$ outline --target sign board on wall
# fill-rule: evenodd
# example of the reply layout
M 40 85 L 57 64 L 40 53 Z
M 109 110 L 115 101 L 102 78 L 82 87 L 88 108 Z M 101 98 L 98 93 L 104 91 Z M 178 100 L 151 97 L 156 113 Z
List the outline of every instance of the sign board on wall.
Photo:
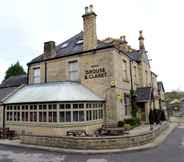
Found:
M 91 68 L 86 70 L 85 71 L 85 79 L 92 79 L 101 78 L 105 78 L 107 75 L 106 69 L 103 67 L 98 66 L 100 65 L 91 65 Z

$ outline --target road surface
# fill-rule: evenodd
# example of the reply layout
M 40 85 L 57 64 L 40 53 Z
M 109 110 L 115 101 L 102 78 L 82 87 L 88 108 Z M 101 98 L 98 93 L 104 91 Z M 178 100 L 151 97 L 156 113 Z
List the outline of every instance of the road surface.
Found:
M 115 153 L 110 154 L 86 155 L 75 154 L 57 153 L 50 152 L 31 149 L 26 148 L 19 148 L 7 146 L 4 146 L 0 145 L 0 162 L 184 162 L 184 126 L 180 126 L 175 129 L 161 145 L 156 148 L 142 151 L 131 152 Z

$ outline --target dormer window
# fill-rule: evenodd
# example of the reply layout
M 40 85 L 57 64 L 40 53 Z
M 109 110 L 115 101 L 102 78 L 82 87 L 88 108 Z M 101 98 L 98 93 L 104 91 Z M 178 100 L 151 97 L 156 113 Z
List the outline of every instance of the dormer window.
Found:
M 76 44 L 82 44 L 83 43 L 83 39 L 81 39 L 77 41 Z
M 67 47 L 69 43 L 65 43 L 61 45 L 61 48 L 63 48 Z

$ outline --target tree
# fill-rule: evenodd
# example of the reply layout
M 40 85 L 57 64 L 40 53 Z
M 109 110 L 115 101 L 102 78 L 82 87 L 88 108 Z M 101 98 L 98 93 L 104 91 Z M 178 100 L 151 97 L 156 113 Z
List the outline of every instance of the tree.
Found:
M 183 98 L 184 96 L 184 92 L 180 91 L 173 91 L 169 92 L 166 92 L 165 95 L 166 101 L 168 104 L 172 101 L 176 99 L 179 100 Z
M 23 68 L 19 63 L 18 61 L 17 63 L 10 66 L 7 70 L 5 76 L 4 80 L 5 78 L 5 80 L 12 76 L 21 75 L 22 74 L 26 74 L 26 73 Z

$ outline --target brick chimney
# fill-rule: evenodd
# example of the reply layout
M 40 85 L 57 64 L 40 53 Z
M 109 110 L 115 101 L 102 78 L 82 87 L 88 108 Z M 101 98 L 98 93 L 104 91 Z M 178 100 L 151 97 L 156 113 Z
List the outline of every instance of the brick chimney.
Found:
M 47 41 L 49 42 L 44 42 L 44 54 L 45 58 L 52 58 L 56 56 L 56 46 L 54 41 Z
M 85 14 L 81 17 L 83 17 L 83 26 L 84 30 L 83 37 L 84 42 L 83 43 L 83 50 L 88 50 L 96 48 L 97 44 L 97 40 L 96 27 L 96 16 L 97 16 L 95 12 L 93 10 L 93 5 L 88 6 L 90 7 L 85 7 Z
M 143 31 L 141 29 L 139 32 L 139 39 L 138 37 L 139 43 L 139 49 L 141 50 L 145 50 L 144 42 Z

